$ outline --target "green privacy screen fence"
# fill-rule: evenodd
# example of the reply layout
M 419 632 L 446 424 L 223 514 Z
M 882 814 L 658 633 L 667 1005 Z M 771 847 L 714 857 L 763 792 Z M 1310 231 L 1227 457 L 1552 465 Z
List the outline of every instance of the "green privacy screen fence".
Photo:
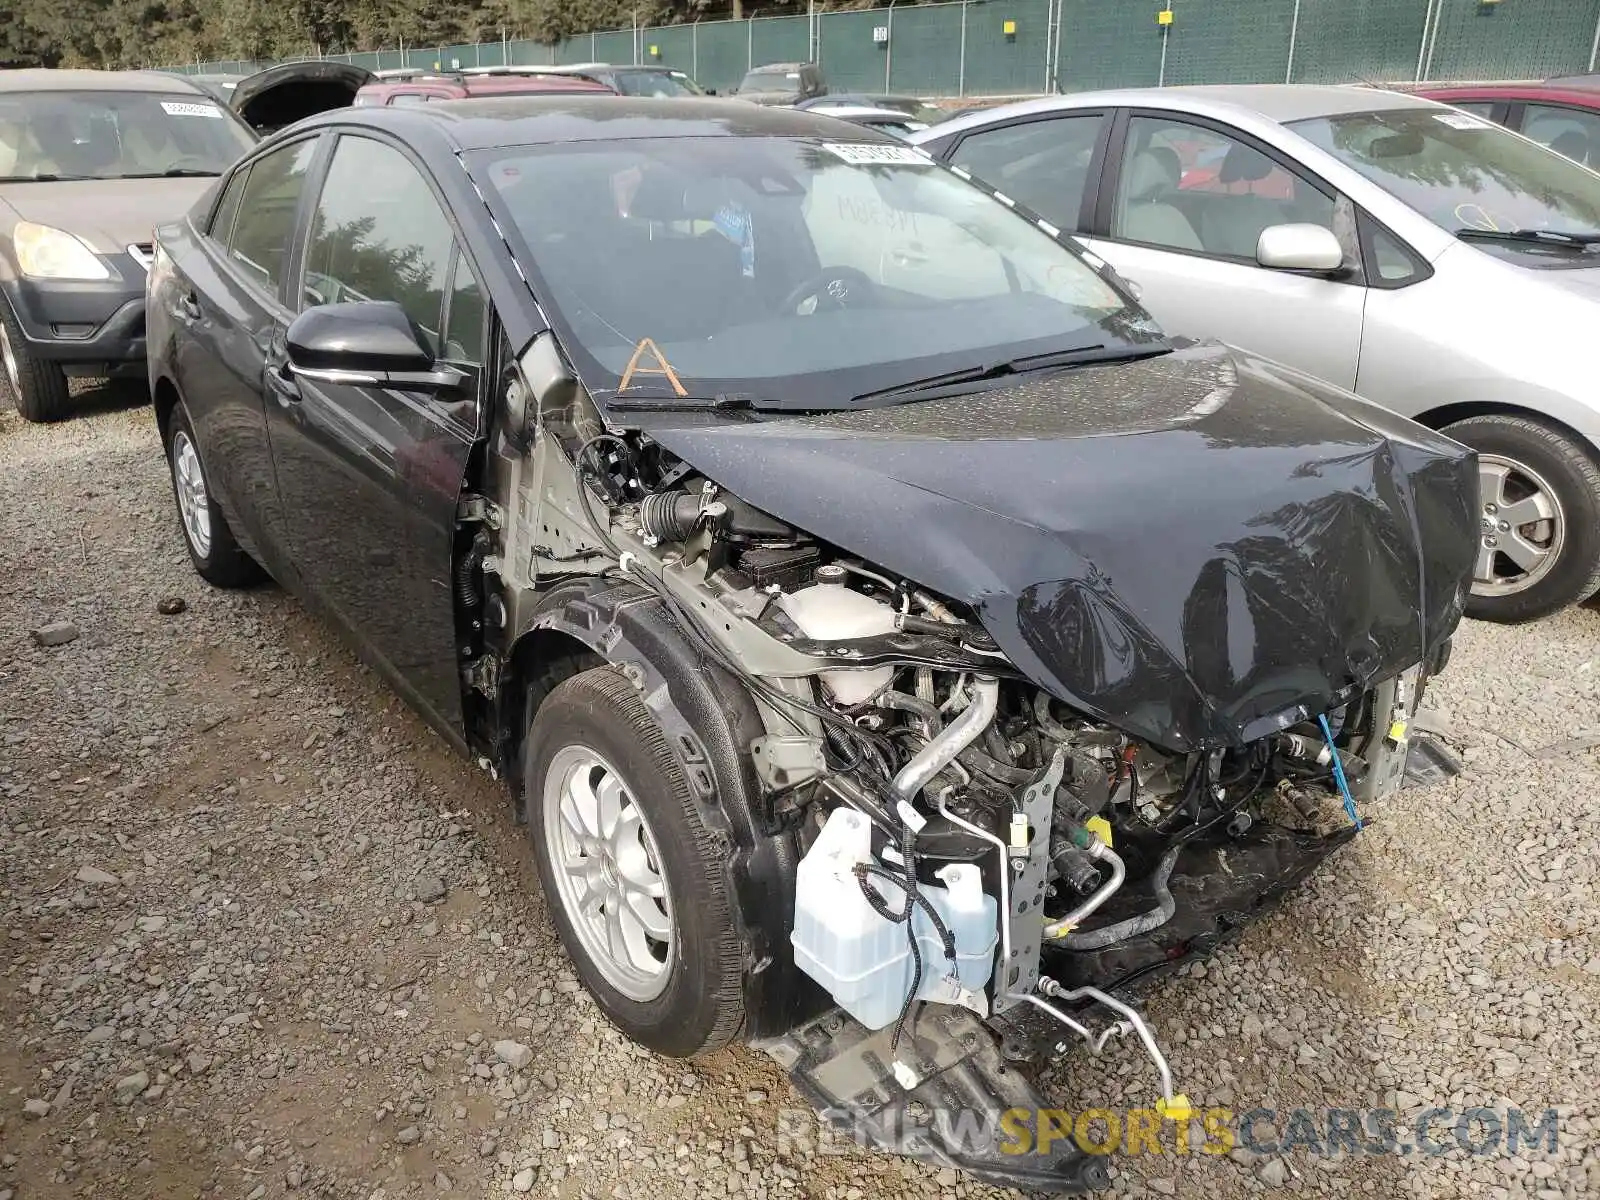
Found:
M 1227 82 L 1398 82 L 1426 80 L 1537 78 L 1595 70 L 1600 34 L 1600 0 L 1172 0 L 1163 24 L 1161 0 L 963 0 L 959 3 L 909 4 L 869 9 L 596 32 L 552 45 L 510 38 L 475 45 L 417 46 L 322 56 L 375 69 L 571 64 L 580 62 L 655 63 L 687 71 L 708 87 L 726 91 L 753 65 L 816 58 L 834 91 L 881 91 L 937 96 L 1008 95 L 1098 87 Z M 249 72 L 266 63 L 223 61 L 186 65 L 189 72 Z

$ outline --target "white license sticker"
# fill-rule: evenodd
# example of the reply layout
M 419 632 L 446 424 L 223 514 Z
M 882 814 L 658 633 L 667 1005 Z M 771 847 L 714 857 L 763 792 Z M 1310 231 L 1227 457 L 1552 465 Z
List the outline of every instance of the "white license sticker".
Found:
M 1436 120 L 1456 129 L 1480 129 L 1490 127 L 1490 123 L 1472 115 L 1462 112 L 1446 112 L 1433 114 Z
M 223 119 L 223 112 L 214 105 L 203 103 L 175 102 L 164 101 L 159 103 L 165 113 L 172 116 L 193 117 L 199 117 L 213 119 Z
M 890 164 L 920 166 L 931 166 L 933 161 L 925 152 L 909 146 L 862 143 L 824 143 L 823 148 L 845 162 L 856 165 Z

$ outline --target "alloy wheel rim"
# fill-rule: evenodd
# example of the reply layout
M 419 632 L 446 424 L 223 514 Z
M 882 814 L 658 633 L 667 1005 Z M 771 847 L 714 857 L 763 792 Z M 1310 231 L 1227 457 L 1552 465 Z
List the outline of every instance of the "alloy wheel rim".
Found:
M 1486 597 L 1512 596 L 1536 585 L 1553 569 L 1560 556 L 1566 537 L 1566 517 L 1556 492 L 1537 471 L 1509 457 L 1492 453 L 1479 453 L 1480 531 L 1473 594 Z
M 199 458 L 191 440 L 185 432 L 179 431 L 173 439 L 172 459 L 175 488 L 185 533 L 197 555 L 202 558 L 208 557 L 211 546 L 211 525 L 208 494 Z
M 564 746 L 553 758 L 543 784 L 542 821 L 558 899 L 587 956 L 609 985 L 635 1002 L 650 1002 L 665 990 L 676 955 L 676 929 L 671 901 L 652 830 L 621 774 L 601 755 L 586 746 Z
M 3 360 L 7 381 L 14 397 L 21 398 L 20 368 L 17 361 L 14 347 L 4 321 L 0 319 L 0 360 Z

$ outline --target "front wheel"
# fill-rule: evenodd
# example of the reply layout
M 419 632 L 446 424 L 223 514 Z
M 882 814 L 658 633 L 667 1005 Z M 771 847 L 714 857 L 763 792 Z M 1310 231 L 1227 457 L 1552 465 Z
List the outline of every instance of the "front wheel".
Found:
M 688 1057 L 719 1048 L 736 1036 L 744 1022 L 742 953 L 722 853 L 657 722 L 627 679 L 613 667 L 598 667 L 564 681 L 539 705 L 525 741 L 523 785 L 540 880 L 559 935 L 585 987 L 613 1023 L 637 1042 L 665 1056 Z
M 1469 617 L 1503 623 L 1526 622 L 1546 616 L 1586 598 L 1600 588 L 1600 464 L 1572 437 L 1533 418 L 1501 414 L 1473 417 L 1448 426 L 1442 431 L 1479 453 L 1479 535 L 1473 589 L 1465 611 Z
M 19 414 L 29 422 L 40 423 L 59 421 L 68 415 L 71 403 L 68 381 L 60 364 L 35 357 L 32 353 L 19 323 L 6 302 L 0 298 L 0 364 L 4 368 L 5 381 L 15 401 Z

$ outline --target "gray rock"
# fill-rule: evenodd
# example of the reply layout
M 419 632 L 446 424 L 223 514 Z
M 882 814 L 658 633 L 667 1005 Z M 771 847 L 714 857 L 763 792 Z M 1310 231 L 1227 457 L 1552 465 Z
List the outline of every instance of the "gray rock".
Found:
M 1262 1184 L 1268 1188 L 1281 1188 L 1288 1182 L 1290 1175 L 1288 1164 L 1284 1159 L 1275 1157 L 1267 1160 L 1260 1166 L 1257 1174 Z
M 115 1097 L 119 1103 L 127 1104 L 142 1095 L 150 1087 L 150 1079 L 148 1073 L 142 1070 L 118 1079 L 115 1085 Z
M 115 1037 L 115 1029 L 108 1025 L 100 1025 L 92 1029 L 85 1036 L 85 1044 L 96 1044 L 108 1041 Z
M 494 1043 L 493 1050 L 498 1059 L 514 1070 L 520 1070 L 533 1061 L 533 1051 L 527 1045 L 511 1040 L 501 1040 Z
M 79 868 L 75 876 L 76 880 L 85 884 L 101 886 L 116 886 L 121 882 L 118 876 L 95 866 L 85 864 Z
M 440 1192 L 448 1192 L 453 1189 L 453 1184 L 450 1178 L 442 1171 L 437 1171 L 434 1177 L 433 1183 L 435 1188 Z
M 512 1181 L 512 1191 L 519 1193 L 527 1193 L 532 1190 L 537 1176 L 536 1167 L 526 1167 L 516 1173 Z
M 402 1145 L 408 1146 L 417 1144 L 422 1138 L 421 1131 L 413 1125 L 401 1129 L 396 1135 L 396 1141 Z
M 443 899 L 447 893 L 447 886 L 438 876 L 429 874 L 417 875 L 413 885 L 413 892 L 417 900 L 426 903 L 432 903 Z
M 39 647 L 56 647 L 72 642 L 80 636 L 80 631 L 76 625 L 69 621 L 60 621 L 44 625 L 32 631 L 32 639 Z
M 1176 1184 L 1172 1180 L 1165 1178 L 1152 1178 L 1145 1181 L 1148 1189 L 1160 1195 L 1171 1196 L 1176 1195 Z
M 31 1119 L 41 1119 L 47 1116 L 51 1109 L 50 1103 L 46 1100 L 35 1098 L 29 1098 L 24 1101 L 23 1110 L 24 1116 Z

